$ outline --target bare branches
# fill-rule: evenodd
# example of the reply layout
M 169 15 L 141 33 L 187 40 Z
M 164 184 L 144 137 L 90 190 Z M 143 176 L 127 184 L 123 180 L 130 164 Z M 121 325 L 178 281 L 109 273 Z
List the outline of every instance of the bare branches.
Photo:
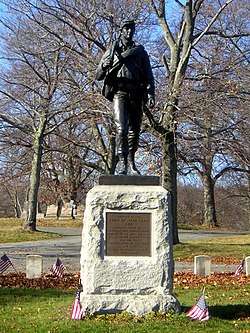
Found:
M 175 45 L 175 41 L 172 33 L 166 19 L 165 6 L 165 0 L 159 0 L 158 3 L 158 7 L 156 4 L 154 0 L 151 0 L 151 4 L 157 16 L 162 30 L 165 38 L 170 48 L 173 49 Z
M 23 126 L 23 124 L 19 123 L 20 122 L 16 121 L 15 117 L 12 117 L 8 115 L 1 113 L 0 116 L 1 119 L 5 122 L 9 124 L 14 128 L 18 128 L 21 131 L 27 134 L 29 134 L 31 135 L 32 133 L 29 128 L 26 127 L 28 126 Z
M 236 34 L 227 34 L 221 31 L 214 30 L 214 31 L 211 30 L 207 32 L 206 33 L 207 36 L 212 35 L 228 39 L 230 39 L 242 37 L 246 37 L 250 36 L 250 33 L 246 32 L 247 33 L 243 32 Z M 194 36 L 194 39 L 198 38 L 201 35 L 199 34 Z
M 192 44 L 192 48 L 193 47 L 202 39 L 204 35 L 206 35 L 209 30 L 212 26 L 219 16 L 223 11 L 233 0 L 227 0 L 220 8 L 210 21 L 209 23 L 202 32 L 198 35 Z
M 178 0 L 173 0 L 182 8 L 186 7 Z

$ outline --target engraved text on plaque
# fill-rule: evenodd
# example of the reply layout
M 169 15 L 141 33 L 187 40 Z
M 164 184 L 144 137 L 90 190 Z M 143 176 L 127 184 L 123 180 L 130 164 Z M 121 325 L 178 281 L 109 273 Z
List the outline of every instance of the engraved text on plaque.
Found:
M 106 255 L 111 256 L 151 256 L 151 213 L 126 213 L 106 212 Z

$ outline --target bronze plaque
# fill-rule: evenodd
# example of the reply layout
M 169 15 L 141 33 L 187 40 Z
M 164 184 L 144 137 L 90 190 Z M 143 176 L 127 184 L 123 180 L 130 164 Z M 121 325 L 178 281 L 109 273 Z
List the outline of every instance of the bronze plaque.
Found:
M 124 213 L 106 212 L 106 256 L 151 256 L 151 213 Z

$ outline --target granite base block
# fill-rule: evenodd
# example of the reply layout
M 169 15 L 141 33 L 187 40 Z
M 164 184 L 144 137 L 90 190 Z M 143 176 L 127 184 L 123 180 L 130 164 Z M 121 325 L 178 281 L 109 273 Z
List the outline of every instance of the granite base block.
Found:
M 170 295 L 163 296 L 151 295 L 91 295 L 87 296 L 85 295 L 81 295 L 81 302 L 84 310 L 85 309 L 87 313 L 94 315 L 109 314 L 115 314 L 120 313 L 124 311 L 128 312 L 135 316 L 140 315 L 145 315 L 154 312 L 166 313 L 171 310 L 175 312 L 180 312 L 180 305 L 174 296 Z
M 83 287 L 81 295 L 81 301 L 83 308 L 88 310 L 91 314 L 114 313 L 126 311 L 135 315 L 142 315 L 155 311 L 166 312 L 171 309 L 179 311 L 179 303 L 172 295 L 174 268 L 171 214 L 169 210 L 169 194 L 163 187 L 146 185 L 126 185 L 122 186 L 106 185 L 99 185 L 90 190 L 87 195 L 83 224 L 81 259 L 81 280 Z M 145 253 L 136 245 L 144 246 L 145 241 Z M 109 252 L 109 246 L 119 246 L 112 248 Z M 116 230 L 117 225 L 122 227 Z M 142 239 L 136 241 L 137 237 Z M 131 236 L 127 236 L 131 232 Z

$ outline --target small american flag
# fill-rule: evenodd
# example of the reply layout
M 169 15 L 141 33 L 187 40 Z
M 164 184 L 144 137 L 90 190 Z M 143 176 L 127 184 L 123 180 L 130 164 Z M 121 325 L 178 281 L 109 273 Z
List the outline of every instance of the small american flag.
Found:
M 63 264 L 61 260 L 58 257 L 57 259 L 53 265 L 52 266 L 50 271 L 55 275 L 59 277 L 62 277 L 63 275 L 64 270 L 66 270 L 66 268 Z
M 74 302 L 72 306 L 72 310 L 71 317 L 73 319 L 81 320 L 83 317 L 83 311 L 82 306 L 80 302 L 80 289 L 78 289 L 76 295 Z
M 235 272 L 235 275 L 238 276 L 243 273 L 245 259 L 244 257 L 241 262 L 238 266 Z
M 189 317 L 193 320 L 196 320 L 205 321 L 209 320 L 209 314 L 205 299 L 204 293 L 203 293 L 198 301 L 186 314 Z
M 0 259 L 0 273 L 2 273 L 6 270 L 11 266 L 13 266 L 10 260 L 6 254 L 4 254 Z

